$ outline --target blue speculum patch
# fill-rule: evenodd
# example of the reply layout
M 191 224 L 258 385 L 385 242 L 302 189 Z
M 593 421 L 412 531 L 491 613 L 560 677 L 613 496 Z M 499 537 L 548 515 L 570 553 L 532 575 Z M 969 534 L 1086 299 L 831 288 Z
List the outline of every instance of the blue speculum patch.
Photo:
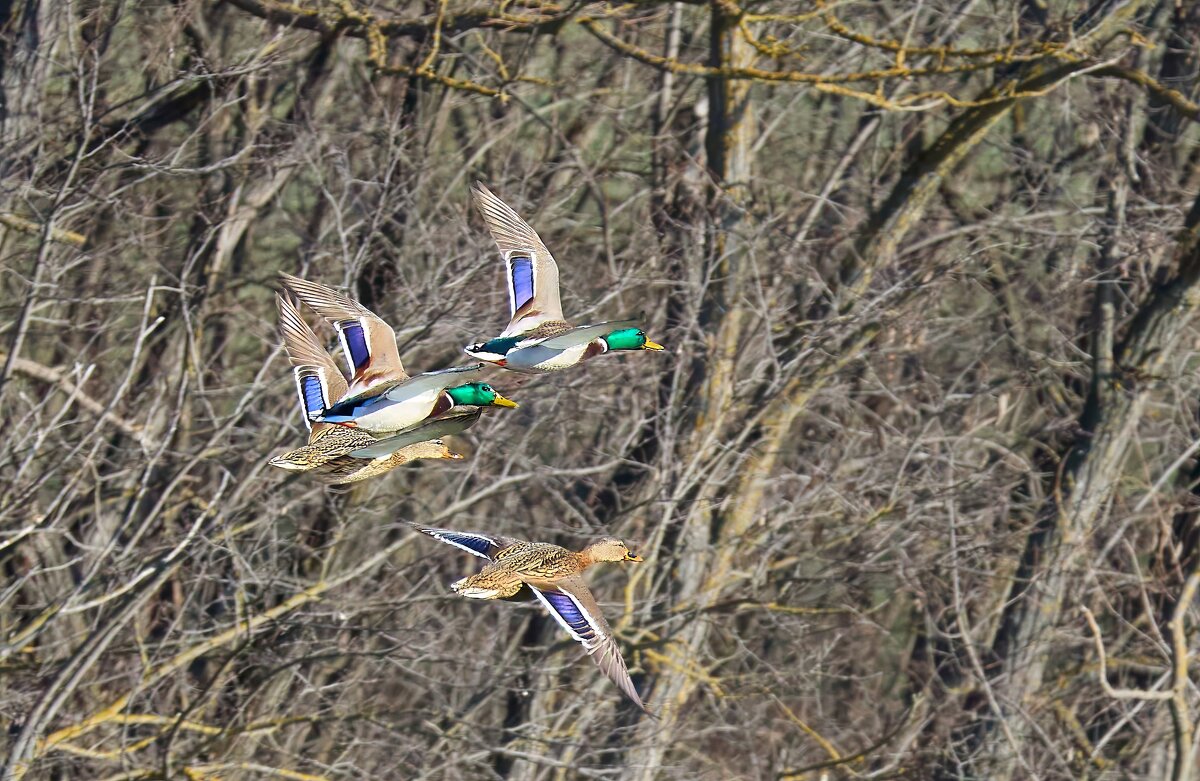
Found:
M 302 379 L 303 394 L 306 414 L 309 418 L 319 417 L 325 406 L 325 401 L 321 383 L 319 378 L 315 376 L 307 376 Z
M 356 413 L 389 400 L 384 393 L 365 399 L 355 396 L 344 399 L 328 408 L 325 412 L 324 419 L 335 422 L 355 419 Z
M 546 591 L 544 595 L 553 607 L 578 636 L 591 640 L 593 634 L 590 624 L 571 598 L 566 593 Z
M 514 311 L 519 309 L 531 300 L 534 294 L 533 273 L 533 259 L 528 257 L 513 257 L 510 261 L 510 266 L 512 279 L 513 301 Z
M 446 540 L 466 547 L 483 555 L 487 556 L 492 544 L 490 541 L 467 535 L 452 533 L 443 533 L 442 535 Z
M 370 361 L 370 354 L 366 339 L 365 331 L 360 323 L 352 322 L 342 325 L 342 332 L 355 372 L 361 369 Z

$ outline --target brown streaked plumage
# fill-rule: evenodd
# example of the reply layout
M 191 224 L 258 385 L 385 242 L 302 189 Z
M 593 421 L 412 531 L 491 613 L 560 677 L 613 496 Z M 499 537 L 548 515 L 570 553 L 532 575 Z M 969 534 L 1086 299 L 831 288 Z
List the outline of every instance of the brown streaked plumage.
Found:
M 574 639 L 580 642 L 605 675 L 617 685 L 628 698 L 644 711 L 649 713 L 634 687 L 610 626 L 604 618 L 594 597 L 582 578 L 582 573 L 595 562 L 640 561 L 620 539 L 604 538 L 579 551 L 572 551 L 553 544 L 521 541 L 494 535 L 440 529 L 410 524 L 415 529 L 440 541 L 490 561 L 480 572 L 457 581 L 450 588 L 460 595 L 478 599 L 513 599 L 527 589 Z
M 358 457 L 350 455 L 353 451 L 379 445 L 375 438 L 354 429 L 324 423 L 328 428 L 313 432 L 308 444 L 270 459 L 271 465 L 288 470 L 307 472 L 322 482 L 332 485 L 339 485 L 361 481 L 383 474 L 406 463 L 421 459 L 440 459 L 461 460 L 463 456 L 450 450 L 441 439 L 432 439 L 403 446 L 388 454 L 375 457 Z
M 298 471 L 309 471 L 329 462 L 330 460 L 347 455 L 355 450 L 376 443 L 375 437 L 355 429 L 329 424 L 315 423 L 306 445 L 279 455 L 273 458 L 270 463 L 280 468 Z
M 562 335 L 573 331 L 574 327 L 568 322 L 564 320 L 550 320 L 542 323 L 524 335 L 530 339 L 548 339 L 552 337 Z

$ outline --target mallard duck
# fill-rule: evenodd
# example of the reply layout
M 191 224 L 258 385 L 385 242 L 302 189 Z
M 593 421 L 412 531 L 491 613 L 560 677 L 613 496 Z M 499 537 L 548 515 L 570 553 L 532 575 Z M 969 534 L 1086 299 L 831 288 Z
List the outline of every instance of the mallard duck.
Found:
M 378 438 L 390 436 L 437 417 L 456 407 L 489 406 L 516 408 L 517 404 L 501 395 L 486 383 L 469 382 L 481 374 L 482 364 L 452 368 L 410 376 L 405 372 L 398 353 L 394 331 L 383 320 L 357 302 L 323 285 L 281 273 L 281 283 L 308 306 L 331 323 L 338 332 L 351 372 L 351 379 L 345 396 L 320 409 L 313 403 L 306 404 L 311 420 L 359 429 Z M 310 384 L 308 401 L 317 402 L 316 384 Z
M 642 561 L 620 539 L 605 537 L 577 552 L 552 544 L 521 541 L 500 536 L 427 527 L 409 523 L 416 530 L 486 560 L 490 563 L 477 573 L 459 580 L 450 586 L 454 592 L 467 598 L 518 600 L 530 594 L 540 602 L 571 637 L 580 643 L 601 669 L 639 708 L 648 713 L 633 684 L 611 629 L 604 618 L 594 597 L 583 580 L 582 573 L 597 562 Z
M 479 417 L 479 410 L 463 413 L 419 426 L 405 436 L 380 440 L 361 430 L 311 420 L 313 411 L 322 409 L 346 395 L 348 385 L 336 364 L 291 302 L 282 296 L 277 296 L 281 332 L 287 353 L 294 367 L 303 420 L 310 430 L 309 441 L 305 446 L 273 458 L 270 464 L 285 469 L 309 472 L 324 482 L 337 485 L 355 482 L 382 474 L 410 461 L 426 458 L 461 459 L 461 455 L 451 451 L 439 437 L 462 431 Z
M 476 411 L 422 425 L 403 436 L 364 444 L 343 434 L 362 434 L 356 430 L 329 424 L 316 424 L 308 444 L 273 458 L 270 462 L 273 466 L 294 471 L 303 471 L 330 485 L 349 484 L 381 475 L 406 463 L 421 459 L 442 459 L 461 460 L 463 456 L 451 450 L 440 437 L 464 430 L 478 418 L 480 412 Z
M 518 214 L 481 184 L 477 182 L 472 192 L 475 204 L 483 217 L 505 262 L 510 305 L 510 323 L 501 335 L 490 340 L 467 345 L 463 350 L 473 357 L 517 372 L 534 373 L 559 371 L 606 352 L 622 350 L 663 350 L 662 346 L 649 340 L 634 320 L 613 321 L 576 327 L 565 320 L 560 301 L 558 268 L 555 260 L 538 235 Z

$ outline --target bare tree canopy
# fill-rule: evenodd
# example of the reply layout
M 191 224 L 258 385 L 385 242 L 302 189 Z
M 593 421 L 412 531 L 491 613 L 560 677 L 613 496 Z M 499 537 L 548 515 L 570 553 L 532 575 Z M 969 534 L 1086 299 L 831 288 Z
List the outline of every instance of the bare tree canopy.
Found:
M 639 779 L 1196 779 L 1200 555 L 1200 3 L 1175 0 L 881 0 L 557 2 L 350 0 L 0 0 L 0 776 L 7 779 Z M 502 251 L 505 227 L 472 205 L 477 180 L 527 221 L 556 263 L 561 299 L 537 304 L 577 325 L 634 319 L 666 352 L 615 352 L 539 377 L 488 367 L 485 381 L 521 407 L 481 416 L 437 451 L 340 488 L 269 462 L 309 441 L 276 319 L 280 273 L 319 282 L 359 302 L 391 327 L 408 374 L 474 362 L 462 350 L 501 335 L 516 305 Z M 628 677 L 607 656 L 600 668 L 539 604 L 468 603 L 448 589 L 481 562 L 413 531 L 409 523 L 582 548 L 611 535 L 646 561 L 592 571 L 587 581 Z M 337 347 L 335 331 L 306 313 L 324 347 Z

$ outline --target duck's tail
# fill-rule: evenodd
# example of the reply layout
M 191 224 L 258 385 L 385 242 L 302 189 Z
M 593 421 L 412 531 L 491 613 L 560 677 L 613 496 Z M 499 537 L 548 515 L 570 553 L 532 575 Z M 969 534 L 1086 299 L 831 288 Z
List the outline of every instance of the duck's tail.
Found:
M 465 597 L 479 599 L 493 599 L 498 597 L 500 593 L 498 589 L 493 588 L 489 589 L 469 585 L 470 577 L 465 577 L 456 582 L 451 585 L 451 590 L 460 595 Z

